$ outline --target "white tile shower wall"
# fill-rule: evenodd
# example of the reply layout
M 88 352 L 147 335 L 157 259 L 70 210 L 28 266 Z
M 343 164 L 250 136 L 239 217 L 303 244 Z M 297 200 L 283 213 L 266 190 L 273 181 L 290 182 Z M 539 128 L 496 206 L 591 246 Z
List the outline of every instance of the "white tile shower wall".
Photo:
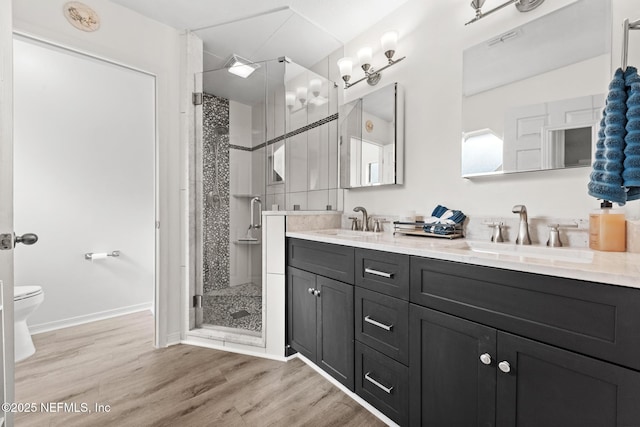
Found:
M 470 215 L 493 216 L 507 216 L 514 204 L 522 203 L 537 215 L 556 216 L 562 218 L 586 218 L 590 210 L 598 207 L 598 202 L 586 194 L 586 187 L 589 178 L 590 168 L 516 174 L 491 179 L 467 180 L 460 178 L 460 148 L 462 83 L 462 51 L 467 47 L 573 2 L 569 0 L 547 2 L 535 10 L 524 14 L 520 13 L 512 6 L 469 26 L 462 25 L 474 15 L 466 2 L 425 2 L 421 0 L 409 0 L 405 4 L 345 46 L 345 56 L 354 55 L 362 45 L 376 45 L 382 28 L 396 28 L 400 33 L 397 55 L 407 55 L 407 60 L 385 71 L 382 83 L 398 81 L 405 89 L 405 185 L 396 187 L 380 188 L 375 191 L 349 190 L 346 195 L 345 208 L 348 212 L 355 206 L 361 205 L 374 212 L 383 212 L 390 206 L 399 206 L 398 211 L 409 209 L 420 210 L 442 204 L 460 209 Z M 619 66 L 622 29 L 620 24 L 624 18 L 636 18 L 638 13 L 637 0 L 613 0 L 613 66 Z M 344 92 L 345 102 L 373 89 L 361 84 Z M 631 48 L 629 52 L 629 64 L 640 64 L 640 50 Z M 603 91 L 606 91 L 607 76 L 603 76 Z

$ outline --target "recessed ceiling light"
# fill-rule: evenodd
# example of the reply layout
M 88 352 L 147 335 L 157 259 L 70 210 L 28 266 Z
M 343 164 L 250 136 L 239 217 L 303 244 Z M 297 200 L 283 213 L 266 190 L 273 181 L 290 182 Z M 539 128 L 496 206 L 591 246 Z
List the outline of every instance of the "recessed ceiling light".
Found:
M 260 65 L 252 62 L 247 59 L 234 54 L 227 62 L 225 65 L 229 72 L 243 78 L 246 78 L 253 73 L 256 69 L 260 68 Z

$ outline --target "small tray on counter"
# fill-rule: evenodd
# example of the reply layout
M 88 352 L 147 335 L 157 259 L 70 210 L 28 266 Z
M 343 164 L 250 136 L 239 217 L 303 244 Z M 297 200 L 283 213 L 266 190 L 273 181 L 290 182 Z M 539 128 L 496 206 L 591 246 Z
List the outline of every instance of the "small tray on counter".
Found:
M 462 224 L 433 224 L 422 222 L 408 222 L 394 221 L 394 235 L 398 234 L 423 237 L 430 237 L 452 239 L 464 237 L 463 233 Z M 425 226 L 433 226 L 444 227 L 446 230 L 446 234 L 431 232 L 423 230 Z

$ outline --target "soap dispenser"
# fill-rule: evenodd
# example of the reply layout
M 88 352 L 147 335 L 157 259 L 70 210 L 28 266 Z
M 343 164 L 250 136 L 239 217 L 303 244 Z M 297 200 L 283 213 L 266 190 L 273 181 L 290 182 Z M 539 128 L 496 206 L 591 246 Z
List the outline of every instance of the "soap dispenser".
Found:
M 601 203 L 601 209 L 591 212 L 589 218 L 589 247 L 596 250 L 614 252 L 622 252 L 626 251 L 626 224 L 624 211 L 612 208 L 612 203 L 606 200 Z

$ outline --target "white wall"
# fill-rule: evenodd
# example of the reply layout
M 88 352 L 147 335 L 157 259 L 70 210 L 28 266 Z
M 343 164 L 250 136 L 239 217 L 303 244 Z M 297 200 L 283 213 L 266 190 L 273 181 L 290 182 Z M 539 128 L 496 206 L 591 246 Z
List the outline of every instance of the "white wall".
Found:
M 146 18 L 134 12 L 105 0 L 87 0 L 87 4 L 95 10 L 101 19 L 101 27 L 97 32 L 87 33 L 76 29 L 68 23 L 62 13 L 64 0 L 21 0 L 14 2 L 14 28 L 19 31 L 43 38 L 43 39 L 140 69 L 156 75 L 157 135 L 157 219 L 160 223 L 160 228 L 157 232 L 158 249 L 156 266 L 158 281 L 158 292 L 156 296 L 156 321 L 157 345 L 164 346 L 169 342 L 177 342 L 180 338 L 180 325 L 183 294 L 181 290 L 180 205 L 181 158 L 180 141 L 180 36 L 176 30 Z
M 31 247 L 17 247 L 15 253 L 15 269 L 16 285 L 40 284 L 45 292 L 45 300 L 28 320 L 32 331 L 46 330 L 151 307 L 154 293 L 155 208 L 154 191 L 155 123 L 155 80 L 153 76 L 40 43 L 18 38 L 14 43 L 14 200 L 15 226 L 19 233 L 29 231 L 38 233 L 39 243 Z M 84 253 L 120 250 L 120 256 L 92 262 L 85 260 Z
M 347 191 L 345 197 L 345 211 L 349 212 L 354 206 L 363 205 L 372 213 L 393 215 L 408 209 L 429 213 L 438 203 L 461 210 L 470 215 L 486 215 L 510 217 L 512 205 L 525 204 L 532 216 L 550 215 L 561 218 L 585 218 L 590 210 L 597 206 L 597 201 L 586 194 L 590 168 L 527 173 L 472 180 L 460 179 L 460 153 L 462 81 L 462 53 L 465 48 L 573 2 L 569 0 L 548 1 L 536 10 L 521 14 L 512 5 L 471 25 L 463 25 L 474 16 L 468 2 L 408 0 L 403 6 L 345 46 L 345 56 L 354 56 L 360 47 L 367 44 L 379 47 L 379 38 L 386 29 L 395 28 L 401 33 L 396 56 L 407 56 L 406 60 L 383 72 L 382 84 L 398 81 L 405 88 L 405 184 L 401 186 Z M 636 0 L 613 0 L 613 63 L 619 67 L 621 36 L 621 24 L 624 17 L 640 18 Z M 640 32 L 636 31 L 630 35 L 630 66 L 640 61 Z M 344 92 L 346 102 L 374 89 L 363 83 Z M 384 54 L 374 51 L 374 67 L 379 66 Z M 486 7 L 490 8 L 500 2 L 487 2 Z

